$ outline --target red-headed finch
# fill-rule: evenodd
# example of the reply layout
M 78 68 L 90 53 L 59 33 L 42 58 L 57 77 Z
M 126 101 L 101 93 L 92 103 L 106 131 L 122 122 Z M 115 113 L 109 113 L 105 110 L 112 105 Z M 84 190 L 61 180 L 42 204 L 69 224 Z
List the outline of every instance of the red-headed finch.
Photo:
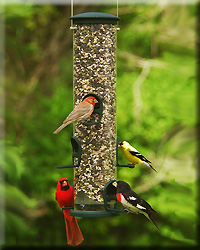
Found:
M 58 133 L 65 127 L 69 124 L 75 122 L 83 120 L 85 120 L 90 117 L 94 110 L 95 103 L 97 103 L 98 102 L 95 97 L 91 96 L 90 96 L 86 98 L 74 108 L 74 109 L 67 117 L 64 121 L 62 125 L 57 129 L 53 132 L 53 134 L 57 134 Z

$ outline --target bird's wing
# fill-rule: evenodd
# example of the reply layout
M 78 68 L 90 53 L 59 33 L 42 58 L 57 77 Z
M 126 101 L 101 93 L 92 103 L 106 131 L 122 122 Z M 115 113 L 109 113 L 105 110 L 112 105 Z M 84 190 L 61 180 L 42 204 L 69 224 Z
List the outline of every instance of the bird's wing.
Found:
M 74 109 L 68 116 L 64 121 L 63 123 L 68 123 L 69 121 L 71 122 L 85 119 L 87 118 L 92 114 L 93 110 L 93 105 L 88 103 L 89 102 L 81 102 L 81 103 L 74 108 Z
M 126 208 L 131 212 L 136 213 L 141 213 L 145 215 L 148 219 L 152 221 L 157 228 L 159 231 L 159 229 L 152 216 L 155 213 L 157 213 L 149 204 L 132 190 L 126 193 L 128 194 L 123 194 L 124 203 L 123 201 L 123 203 Z
M 146 163 L 151 163 L 151 161 L 150 161 L 141 154 L 139 152 L 135 151 L 129 151 L 132 155 L 137 157 L 143 161 L 148 162 Z
M 135 211 L 139 211 L 143 213 L 151 214 L 152 212 L 156 213 L 156 211 L 149 205 L 151 204 L 149 204 L 137 194 L 132 190 L 130 190 L 127 194 L 123 194 L 124 199 L 129 203 L 134 206 L 137 210 Z M 132 210 L 131 208 L 130 210 Z
M 127 194 L 124 194 L 124 198 L 130 203 L 138 208 L 138 209 L 143 210 L 148 209 L 146 208 L 151 208 L 151 207 L 148 203 L 132 190 L 131 189 L 128 193 L 127 191 Z
M 134 206 L 135 206 L 140 203 L 140 201 L 143 199 L 132 190 L 130 190 L 130 191 L 124 194 L 123 195 L 126 200 Z

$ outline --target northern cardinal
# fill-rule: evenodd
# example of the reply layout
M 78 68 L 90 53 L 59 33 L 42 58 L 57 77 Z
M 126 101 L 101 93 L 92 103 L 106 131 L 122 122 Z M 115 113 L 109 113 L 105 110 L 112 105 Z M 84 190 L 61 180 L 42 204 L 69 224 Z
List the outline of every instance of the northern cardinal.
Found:
M 150 205 L 132 190 L 128 183 L 127 183 L 123 181 L 115 181 L 111 184 L 117 188 L 117 199 L 124 207 L 124 208 L 128 210 L 129 212 L 138 214 L 141 213 L 145 215 L 149 220 L 153 222 L 153 223 L 159 231 L 159 229 L 157 225 L 153 219 L 152 214 L 155 214 L 156 212 Z
M 62 125 L 57 129 L 53 132 L 53 134 L 57 134 L 58 133 L 65 127 L 69 124 L 73 122 L 84 120 L 90 117 L 94 110 L 95 103 L 97 103 L 98 102 L 95 97 L 91 96 L 90 96 L 86 98 L 74 108 L 74 109 L 67 117 L 64 121 Z
M 67 209 L 63 210 L 66 228 L 67 240 L 68 244 L 74 246 L 79 245 L 84 239 L 77 222 L 76 218 L 72 216 L 70 216 L 70 211 L 73 209 Z M 73 193 L 74 193 L 73 189 L 70 185 L 67 178 L 61 178 L 58 182 L 55 197 L 60 207 L 72 207 L 74 204 L 74 197 Z
M 133 163 L 133 165 L 139 164 L 143 164 L 151 168 L 155 171 L 157 172 L 156 169 L 153 168 L 152 165 L 149 164 L 152 163 L 141 154 L 133 147 L 127 142 L 125 141 L 123 141 L 119 143 L 118 147 L 120 147 L 125 158 L 132 163 Z

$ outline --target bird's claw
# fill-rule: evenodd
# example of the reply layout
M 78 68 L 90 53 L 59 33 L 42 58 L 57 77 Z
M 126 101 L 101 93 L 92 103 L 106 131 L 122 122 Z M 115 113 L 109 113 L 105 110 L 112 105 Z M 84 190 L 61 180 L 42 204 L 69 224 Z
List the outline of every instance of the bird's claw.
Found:
M 124 209 L 125 212 L 128 213 L 129 213 L 129 210 L 128 209 Z

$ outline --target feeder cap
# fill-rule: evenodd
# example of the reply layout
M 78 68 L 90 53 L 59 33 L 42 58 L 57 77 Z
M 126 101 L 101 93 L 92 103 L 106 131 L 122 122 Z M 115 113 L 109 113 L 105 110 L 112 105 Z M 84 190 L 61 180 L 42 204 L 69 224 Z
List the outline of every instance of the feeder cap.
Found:
M 73 20 L 74 25 L 75 24 L 117 24 L 117 20 L 118 22 L 120 19 L 120 18 L 114 15 L 106 13 L 98 12 L 85 12 L 87 13 L 83 13 L 72 16 L 68 19 Z

